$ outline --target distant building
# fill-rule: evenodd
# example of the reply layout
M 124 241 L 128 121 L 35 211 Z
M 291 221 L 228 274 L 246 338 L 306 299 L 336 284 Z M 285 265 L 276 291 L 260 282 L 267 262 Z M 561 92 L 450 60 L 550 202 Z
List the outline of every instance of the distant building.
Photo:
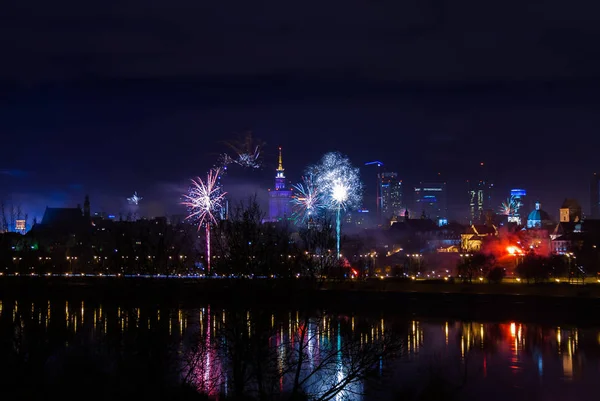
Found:
M 15 232 L 25 233 L 26 229 L 26 220 L 24 219 L 17 219 L 15 222 L 15 228 L 14 226 Z
M 574 223 L 581 221 L 582 217 L 582 209 L 579 203 L 574 199 L 565 199 L 560 209 L 559 208 L 560 219 L 559 221 L 563 223 L 573 222 Z
M 275 185 L 274 189 L 269 191 L 269 221 L 275 222 L 287 219 L 291 217 L 291 210 L 292 190 L 287 187 L 286 183 L 286 179 L 282 162 L 282 148 L 279 146 L 278 166 L 276 170 Z
M 354 225 L 359 228 L 366 228 L 370 226 L 374 217 L 370 215 L 370 211 L 367 209 L 359 209 L 354 211 L 348 212 L 344 217 L 344 223 Z
M 400 249 L 401 248 L 404 254 L 419 253 L 448 253 L 458 251 L 460 244 L 460 234 L 463 228 L 454 225 L 438 226 L 437 222 L 427 219 L 418 218 L 416 219 L 410 219 L 408 214 L 390 226 L 390 237 L 394 244 L 392 248 Z
M 600 219 L 600 174 L 594 173 L 591 180 L 590 185 L 590 194 L 591 216 L 592 219 Z
M 488 210 L 493 209 L 492 202 L 493 184 L 488 182 L 485 180 L 480 180 L 471 184 L 468 192 L 469 198 L 469 217 L 471 224 L 483 222 L 485 219 L 485 211 Z
M 436 182 L 421 182 L 419 186 L 414 188 L 414 194 L 415 198 L 414 205 L 414 210 L 422 216 L 429 219 L 436 221 L 447 219 L 447 204 L 446 183 Z
M 513 203 L 511 213 L 508 217 L 508 221 L 520 225 L 522 224 L 522 217 L 525 207 L 527 194 L 525 189 L 511 189 L 510 194 L 510 198 Z
M 583 246 L 585 237 L 581 232 L 572 232 L 563 235 L 552 240 L 551 245 L 551 252 L 555 254 L 559 254 L 563 255 L 568 253 L 574 250 L 579 249 Z
M 381 206 L 383 218 L 388 220 L 394 217 L 400 216 L 403 206 L 402 181 L 398 179 L 397 173 L 393 172 L 384 172 L 379 175 L 379 182 L 381 198 Z
M 50 230 L 54 232 L 67 232 L 69 233 L 78 232 L 91 226 L 91 219 L 89 213 L 89 199 L 87 202 L 88 207 L 84 213 L 80 206 L 73 208 L 54 208 L 46 207 L 41 223 L 35 225 L 32 229 L 41 230 L 39 229 Z
M 552 224 L 549 214 L 541 209 L 541 205 L 539 201 L 535 203 L 535 208 L 529 215 L 527 221 L 527 228 L 529 229 L 542 228 L 551 224 Z
M 467 229 L 466 233 L 461 235 L 461 248 L 463 252 L 476 252 L 481 251 L 484 241 L 490 238 L 497 237 L 498 235 L 498 228 L 494 225 L 477 225 L 473 224 Z

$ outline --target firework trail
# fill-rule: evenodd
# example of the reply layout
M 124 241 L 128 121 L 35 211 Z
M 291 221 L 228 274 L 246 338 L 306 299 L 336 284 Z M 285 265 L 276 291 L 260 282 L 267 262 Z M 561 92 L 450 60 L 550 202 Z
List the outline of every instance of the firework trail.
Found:
M 295 221 L 301 223 L 307 221 L 312 217 L 316 217 L 324 210 L 324 206 L 322 202 L 322 196 L 311 175 L 303 176 L 303 182 L 292 186 L 294 194 L 292 198 L 293 217 Z
M 359 177 L 359 169 L 352 166 L 349 159 L 337 152 L 331 152 L 324 155 L 318 164 L 310 167 L 308 173 L 314 177 L 316 188 L 319 189 L 322 195 L 324 207 L 336 213 L 336 243 L 337 257 L 340 258 L 341 212 L 359 207 L 362 201 L 362 184 Z
M 128 203 L 132 205 L 136 205 L 137 206 L 142 199 L 143 201 L 143 197 L 138 196 L 137 192 L 134 192 L 134 193 L 131 197 L 127 198 Z
M 199 231 L 202 226 L 205 226 L 206 234 L 207 273 L 210 274 L 211 259 L 210 244 L 210 230 L 211 224 L 217 224 L 217 217 L 223 207 L 223 201 L 226 193 L 222 191 L 218 181 L 221 169 L 211 169 L 208 174 L 205 182 L 200 177 L 191 180 L 191 187 L 188 194 L 184 194 L 184 201 L 181 203 L 188 208 L 189 214 L 186 219 L 193 220 L 197 223 Z

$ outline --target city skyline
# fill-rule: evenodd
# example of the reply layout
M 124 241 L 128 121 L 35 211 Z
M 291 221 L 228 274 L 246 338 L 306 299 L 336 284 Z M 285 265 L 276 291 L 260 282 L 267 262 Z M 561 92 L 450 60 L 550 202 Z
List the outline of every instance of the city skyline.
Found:
M 565 107 L 543 121 L 540 113 L 565 102 L 559 94 L 586 102 L 588 90 L 578 94 L 570 87 L 559 88 L 542 99 L 542 89 L 494 88 L 474 94 L 457 90 L 444 94 L 439 90 L 399 92 L 396 87 L 387 97 L 374 87 L 349 104 L 332 94 L 333 87 L 317 89 L 293 87 L 289 94 L 278 88 L 261 87 L 246 94 L 240 89 L 223 89 L 233 98 L 210 109 L 205 102 L 195 103 L 189 99 L 195 88 L 184 92 L 175 105 L 168 106 L 159 98 L 174 95 L 168 85 L 147 99 L 147 110 L 138 106 L 134 91 L 109 89 L 103 94 L 92 88 L 88 92 L 51 89 L 43 96 L 39 90 L 8 92 L 10 101 L 0 111 L 0 128 L 19 152 L 8 152 L 0 164 L 0 199 L 8 199 L 12 195 L 41 213 L 46 205 L 65 206 L 75 204 L 87 192 L 106 210 L 117 210 L 120 201 L 135 189 L 144 194 L 144 206 L 155 214 L 173 213 L 164 206 L 173 204 L 188 179 L 208 170 L 225 147 L 221 142 L 249 129 L 266 142 L 264 149 L 265 167 L 259 172 L 251 172 L 252 183 L 239 178 L 240 192 L 267 190 L 272 184 L 272 173 L 276 166 L 276 149 L 280 144 L 286 151 L 286 169 L 291 182 L 298 182 L 305 166 L 327 150 L 339 150 L 359 165 L 367 196 L 374 196 L 375 174 L 361 163 L 378 158 L 385 162 L 385 168 L 398 173 L 406 188 L 424 180 L 436 180 L 439 172 L 448 184 L 448 209 L 454 214 L 468 188 L 466 181 L 478 178 L 477 168 L 482 159 L 489 168 L 488 174 L 500 194 L 497 207 L 511 188 L 527 188 L 530 197 L 539 198 L 554 215 L 565 197 L 578 199 L 589 214 L 589 177 L 597 168 L 594 152 L 599 140 L 591 131 L 600 121 L 585 123 L 592 113 Z M 566 121 L 579 121 L 581 139 L 589 145 L 556 161 L 543 155 L 557 151 L 553 142 L 563 133 Z M 504 133 L 524 124 L 542 124 L 547 139 L 541 140 L 540 134 L 529 132 L 517 139 L 518 147 L 511 141 L 503 142 Z M 529 113 L 507 111 L 507 100 L 499 101 L 512 93 L 518 98 L 531 97 L 536 101 L 526 107 L 538 109 Z M 475 121 L 464 115 L 469 107 L 485 113 Z M 296 99 L 304 93 L 316 96 L 314 104 Z M 370 96 L 379 97 L 378 107 L 363 106 Z M 438 103 L 448 104 L 454 97 L 458 101 L 445 113 Z M 491 106 L 499 102 L 496 114 L 504 115 L 500 122 L 491 112 Z M 411 94 L 417 97 L 414 104 L 401 103 Z M 133 127 L 141 136 L 122 136 Z M 49 107 L 38 104 L 45 99 L 53 99 Z M 120 96 L 134 96 L 123 104 Z M 479 131 L 483 145 L 475 141 Z M 283 101 L 274 108 L 269 105 L 276 101 Z M 537 152 L 526 152 L 533 145 Z M 518 161 L 512 161 L 512 155 L 519 156 Z M 24 118 L 36 114 L 36 119 Z
M 391 168 L 381 167 L 381 173 L 376 173 L 363 166 L 361 173 L 363 184 L 369 190 L 363 200 L 362 209 L 370 210 L 375 218 L 376 203 L 374 191 L 376 185 L 382 185 L 376 178 L 377 174 L 384 176 L 392 176 L 400 182 L 401 188 L 402 210 L 411 209 L 411 218 L 420 217 L 425 208 L 419 205 L 418 194 L 419 189 L 423 184 L 444 185 L 444 202 L 448 220 L 463 223 L 472 221 L 470 214 L 472 198 L 470 181 L 450 183 L 450 192 L 446 190 L 447 181 L 433 179 L 428 181 L 403 179 L 401 175 Z M 293 173 L 291 178 L 279 171 L 281 159 L 277 158 L 277 168 L 271 168 L 271 157 L 267 156 L 265 163 L 261 168 L 249 175 L 240 171 L 239 176 L 234 175 L 226 185 L 232 187 L 240 186 L 244 189 L 238 192 L 233 201 L 238 201 L 247 196 L 256 195 L 266 215 L 269 216 L 269 191 L 274 188 L 272 183 L 273 177 L 281 190 L 287 184 L 290 188 L 300 182 L 301 172 Z M 7 207 L 14 205 L 22 208 L 21 213 L 28 215 L 28 227 L 34 219 L 40 221 L 46 207 L 74 207 L 81 204 L 79 195 L 93 193 L 82 186 L 72 186 L 69 194 L 61 199 L 42 203 L 48 199 L 43 196 L 33 202 L 38 207 L 28 207 L 27 202 L 11 202 L 11 195 L 2 199 Z M 166 215 L 177 215 L 186 213 L 180 203 L 181 194 L 172 193 L 170 199 L 150 198 L 148 203 L 158 205 L 159 213 L 152 213 L 152 207 L 146 208 L 145 213 L 136 214 L 136 217 L 156 217 Z M 559 220 L 559 210 L 564 200 L 571 197 L 558 195 L 553 201 L 537 197 L 527 190 L 530 205 L 522 205 L 526 214 L 533 209 L 534 201 L 541 201 L 545 206 L 544 208 L 554 220 Z M 111 209 L 110 205 L 117 205 L 116 198 L 105 203 L 109 206 L 103 205 L 101 196 L 99 202 L 93 206 L 93 212 L 125 218 L 130 211 L 131 199 L 126 197 L 129 208 L 123 202 L 118 206 Z M 486 202 L 484 209 L 500 214 L 499 210 L 503 205 L 503 200 L 509 197 L 514 188 L 505 191 L 494 188 L 493 202 Z M 591 195 L 590 187 L 587 196 L 577 200 L 584 206 Z M 593 218 L 590 207 L 584 207 L 583 212 L 586 217 Z M 435 220 L 444 217 L 444 213 L 434 216 L 429 211 L 426 216 Z M 5 174 L 10 177 L 22 178 L 24 176 Z M 278 155 L 281 155 L 282 146 L 278 146 Z M 553 203 L 557 205 L 556 210 L 552 209 Z M 182 183 L 177 189 L 184 188 Z M 447 200 L 454 194 L 454 199 Z M 437 179 L 443 175 L 438 173 Z M 245 192 L 249 189 L 255 192 Z
M 600 299 L 600 47 L 600 15 L 594 2 L 450 1 L 391 0 L 215 1 L 184 0 L 153 2 L 130 0 L 99 2 L 6 1 L 0 14 L 0 150 L 0 349 L 3 357 L 2 399 L 182 400 L 251 400 L 382 401 L 388 399 L 509 400 L 557 399 L 586 401 L 598 398 L 594 374 L 600 365 L 600 327 L 593 322 Z
M 14 29 L 24 46 L 9 46 L 4 53 L 7 62 L 0 65 L 0 130 L 8 150 L 0 160 L 0 199 L 14 198 L 40 212 L 47 206 L 75 205 L 86 192 L 105 209 L 118 209 L 120 200 L 136 190 L 145 195 L 144 207 L 156 215 L 166 213 L 189 178 L 205 173 L 223 150 L 222 142 L 250 129 L 266 142 L 264 157 L 271 160 L 252 183 L 239 182 L 240 192 L 270 188 L 278 145 L 286 149 L 286 169 L 291 182 L 299 182 L 303 168 L 328 151 L 341 151 L 358 165 L 379 158 L 390 171 L 397 172 L 406 189 L 421 181 L 435 181 L 440 171 L 448 187 L 448 212 L 457 214 L 469 181 L 478 180 L 475 166 L 483 160 L 490 168 L 488 176 L 499 193 L 496 208 L 512 188 L 526 188 L 530 198 L 538 198 L 554 216 L 565 197 L 578 199 L 589 214 L 589 176 L 599 169 L 595 153 L 600 144 L 597 94 L 600 83 L 593 41 L 597 27 L 582 9 L 568 12 L 554 3 L 545 5 L 546 18 L 518 13 L 473 13 L 480 5 L 454 5 L 438 15 L 432 8 L 405 9 L 396 4 L 366 5 L 365 13 L 355 4 L 319 6 L 320 13 L 336 18 L 318 18 L 310 10 L 314 2 L 291 14 L 279 7 L 268 8 L 266 14 L 246 5 L 225 26 L 208 16 L 225 12 L 219 3 L 200 10 L 197 4 L 184 0 L 181 7 L 164 7 L 160 15 L 148 8 L 139 11 L 154 22 L 136 17 L 133 32 L 116 29 L 96 10 L 85 11 L 56 6 L 50 14 L 44 4 L 34 17 L 25 9 L 10 6 L 6 12 L 5 37 L 12 37 Z M 168 33 L 174 29 L 173 20 L 187 29 L 185 46 Z M 215 53 L 210 37 L 223 37 L 232 51 Z M 367 194 L 375 197 L 371 172 L 361 168 Z M 32 19 L 47 21 L 43 36 L 30 29 Z M 119 8 L 111 18 L 132 22 L 133 15 Z M 578 139 L 575 145 L 562 146 L 566 134 Z M 366 46 L 360 35 L 368 35 L 378 46 Z M 153 35 L 135 35 L 137 28 L 150 30 Z M 506 9 L 522 9 L 514 2 L 505 5 Z M 100 53 L 89 54 L 90 47 L 105 49 Z M 258 23 L 240 24 L 239 18 Z M 252 47 L 260 50 L 246 57 Z

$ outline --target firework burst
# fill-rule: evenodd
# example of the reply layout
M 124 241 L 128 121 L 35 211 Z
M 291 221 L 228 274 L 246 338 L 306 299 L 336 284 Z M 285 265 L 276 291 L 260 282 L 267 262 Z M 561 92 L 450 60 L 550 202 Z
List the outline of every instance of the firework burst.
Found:
M 521 202 L 513 197 L 511 197 L 502 203 L 500 207 L 500 212 L 502 215 L 511 216 L 517 213 L 518 209 L 522 206 Z
M 337 152 L 330 152 L 323 156 L 320 163 L 309 168 L 309 170 L 315 178 L 315 183 L 322 193 L 324 205 L 331 210 L 341 209 L 342 211 L 349 210 L 360 207 L 362 199 L 362 184 L 359 178 L 359 169 L 352 166 L 348 158 Z
M 134 193 L 131 197 L 127 198 L 128 203 L 132 205 L 138 206 L 140 201 L 143 200 L 143 197 L 138 196 L 137 192 L 134 192 Z
M 256 169 L 262 168 L 262 148 L 265 144 L 259 140 L 255 140 L 250 131 L 237 140 L 224 142 L 230 148 L 233 153 L 233 157 L 226 153 L 222 154 L 219 159 L 219 164 L 225 167 L 226 165 L 235 164 L 245 168 Z
M 309 175 L 315 176 L 315 184 L 321 193 L 325 208 L 336 213 L 336 235 L 337 255 L 340 256 L 341 211 L 351 210 L 360 206 L 362 199 L 362 184 L 359 177 L 359 172 L 358 168 L 353 167 L 348 158 L 337 152 L 331 152 L 324 155 L 319 163 L 309 168 Z
M 324 208 L 321 194 L 318 188 L 315 184 L 311 175 L 303 176 L 303 182 L 292 186 L 294 193 L 292 199 L 293 217 L 296 222 L 304 222 L 308 220 L 312 217 L 317 217 Z
M 181 203 L 189 209 L 189 215 L 185 218 L 196 222 L 198 226 L 198 230 L 204 226 L 206 231 L 207 272 L 210 274 L 211 257 L 210 246 L 210 230 L 211 224 L 217 224 L 217 218 L 215 217 L 219 215 L 223 207 L 223 203 L 226 193 L 222 191 L 218 181 L 220 173 L 220 169 L 211 169 L 208 174 L 205 182 L 200 177 L 191 180 L 191 186 L 189 192 L 184 195 L 184 201 Z

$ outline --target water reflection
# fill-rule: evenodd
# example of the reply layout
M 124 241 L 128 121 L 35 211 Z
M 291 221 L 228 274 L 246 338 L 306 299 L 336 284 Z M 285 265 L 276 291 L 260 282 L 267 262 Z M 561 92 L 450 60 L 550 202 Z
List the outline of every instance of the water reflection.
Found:
M 53 370 L 71 350 L 92 347 L 110 366 L 129 355 L 144 355 L 150 365 L 161 363 L 163 379 L 192 383 L 198 390 L 215 398 L 243 392 L 253 394 L 300 391 L 333 399 L 384 399 L 378 389 L 363 381 L 361 368 L 381 378 L 392 377 L 385 385 L 389 393 L 408 382 L 437 360 L 449 376 L 462 369 L 468 373 L 466 391 L 476 395 L 491 392 L 525 400 L 526 396 L 513 393 L 511 389 L 527 386 L 530 394 L 579 394 L 577 399 L 595 399 L 584 395 L 595 385 L 594 375 L 600 368 L 600 328 L 555 327 L 517 322 L 475 322 L 406 320 L 392 316 L 343 314 L 325 311 L 297 311 L 229 310 L 208 305 L 198 309 L 164 308 L 67 301 L 26 302 L 2 300 L 0 304 L 1 354 L 4 360 L 15 364 L 35 351 L 43 350 L 45 370 Z M 165 349 L 160 361 L 151 360 L 157 348 Z

